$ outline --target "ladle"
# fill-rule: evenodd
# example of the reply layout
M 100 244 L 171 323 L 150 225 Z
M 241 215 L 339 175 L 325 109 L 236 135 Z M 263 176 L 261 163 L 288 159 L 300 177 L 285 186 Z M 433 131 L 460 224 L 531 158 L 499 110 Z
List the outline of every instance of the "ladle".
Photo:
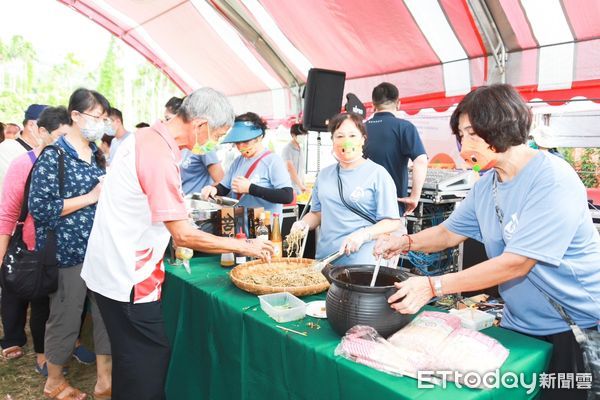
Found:
M 370 287 L 374 287 L 379 271 L 382 259 L 382 258 L 383 257 L 379 256 L 376 261 L 375 269 L 374 270 L 372 279 L 370 283 Z

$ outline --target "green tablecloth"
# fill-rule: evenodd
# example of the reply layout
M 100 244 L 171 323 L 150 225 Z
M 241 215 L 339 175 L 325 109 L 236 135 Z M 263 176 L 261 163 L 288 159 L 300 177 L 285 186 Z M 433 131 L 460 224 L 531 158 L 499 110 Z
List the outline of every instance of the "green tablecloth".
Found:
M 166 329 L 172 345 L 172 354 L 167 383 L 167 396 L 168 400 L 229 399 L 326 399 L 330 400 L 373 399 L 510 399 L 533 398 L 537 391 L 527 396 L 525 388 L 486 390 L 456 388 L 452 383 L 446 388 L 418 389 L 416 379 L 392 376 L 334 355 L 334 350 L 341 339 L 330 327 L 327 321 L 310 317 L 281 325 L 308 333 L 307 337 L 285 332 L 275 327 L 276 323 L 259 306 L 258 298 L 235 287 L 229 279 L 228 270 L 220 267 L 217 257 L 192 259 L 190 276 L 182 267 L 167 267 L 166 281 L 163 290 L 163 304 Z M 530 381 L 533 372 L 543 372 L 549 361 L 551 346 L 547 343 L 500 328 L 488 328 L 484 332 L 498 340 L 511 351 L 501 371 L 524 372 Z M 325 298 L 325 293 L 302 299 L 308 301 Z M 307 323 L 311 321 L 320 325 L 320 329 L 308 328 Z

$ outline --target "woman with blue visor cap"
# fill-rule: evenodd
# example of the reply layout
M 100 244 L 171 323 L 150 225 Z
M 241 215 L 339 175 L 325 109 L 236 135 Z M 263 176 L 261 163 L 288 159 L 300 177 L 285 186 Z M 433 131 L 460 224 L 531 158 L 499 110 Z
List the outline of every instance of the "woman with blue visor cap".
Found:
M 236 117 L 234 125 L 221 143 L 234 143 L 241 155 L 235 159 L 222 181 L 214 186 L 205 186 L 200 193 L 204 199 L 218 195 L 227 195 L 239 199 L 239 205 L 246 207 L 262 207 L 267 211 L 281 214 L 283 205 L 293 201 L 293 191 L 290 177 L 284 162 L 278 155 L 265 148 L 262 142 L 267 126 L 265 122 L 255 113 L 249 112 Z

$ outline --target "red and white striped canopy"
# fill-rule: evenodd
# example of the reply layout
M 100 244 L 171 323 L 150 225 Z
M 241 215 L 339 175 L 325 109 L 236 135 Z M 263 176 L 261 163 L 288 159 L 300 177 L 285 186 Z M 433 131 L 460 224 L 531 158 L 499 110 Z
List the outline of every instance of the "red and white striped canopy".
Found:
M 473 88 L 484 84 L 504 81 L 517 87 L 527 99 L 537 98 L 556 104 L 580 95 L 600 102 L 600 1 L 592 0 L 380 0 L 376 1 L 334 0 L 58 0 L 94 20 L 127 43 L 160 68 L 186 93 L 200 86 L 212 86 L 229 95 L 238 111 L 252 110 L 273 119 L 281 119 L 298 113 L 300 89 L 311 67 L 345 71 L 347 78 L 345 91 L 355 93 L 365 102 L 369 101 L 372 88 L 384 80 L 399 86 L 404 110 L 411 112 L 427 107 L 446 109 Z

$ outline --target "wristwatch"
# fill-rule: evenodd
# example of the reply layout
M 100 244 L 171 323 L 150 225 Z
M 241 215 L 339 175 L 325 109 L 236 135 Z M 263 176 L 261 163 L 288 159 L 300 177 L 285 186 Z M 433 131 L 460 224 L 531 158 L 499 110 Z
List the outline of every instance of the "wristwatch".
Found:
M 441 297 L 443 296 L 442 287 L 442 279 L 439 275 L 438 277 L 432 277 L 433 286 L 434 294 L 437 297 Z

